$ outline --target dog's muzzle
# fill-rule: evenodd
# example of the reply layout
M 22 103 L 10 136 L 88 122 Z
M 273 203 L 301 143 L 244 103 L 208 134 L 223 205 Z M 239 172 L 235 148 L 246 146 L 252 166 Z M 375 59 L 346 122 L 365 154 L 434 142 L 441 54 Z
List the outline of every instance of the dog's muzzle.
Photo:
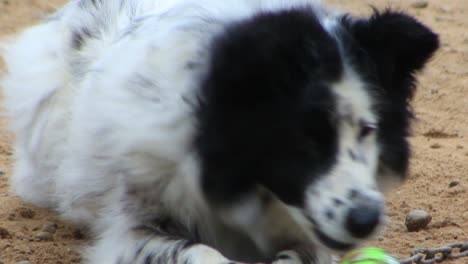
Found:
M 354 198 L 347 201 L 345 205 L 339 209 L 335 208 L 336 218 L 328 221 L 326 218 L 314 219 L 311 214 L 307 217 L 313 226 L 313 232 L 320 242 L 327 247 L 333 250 L 342 251 L 346 251 L 355 247 L 365 239 L 375 234 L 378 228 L 384 221 L 384 201 L 382 196 L 378 192 L 371 191 L 366 194 L 358 191 Z

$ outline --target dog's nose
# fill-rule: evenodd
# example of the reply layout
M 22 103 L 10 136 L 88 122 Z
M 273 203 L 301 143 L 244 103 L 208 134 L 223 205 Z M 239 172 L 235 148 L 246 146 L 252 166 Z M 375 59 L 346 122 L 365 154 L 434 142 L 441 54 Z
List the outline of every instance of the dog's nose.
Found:
M 381 202 L 373 199 L 367 199 L 369 200 L 364 200 L 353 207 L 349 209 L 346 219 L 346 228 L 350 234 L 356 238 L 364 238 L 370 235 L 375 229 L 378 225 L 380 221 L 383 209 L 383 206 Z

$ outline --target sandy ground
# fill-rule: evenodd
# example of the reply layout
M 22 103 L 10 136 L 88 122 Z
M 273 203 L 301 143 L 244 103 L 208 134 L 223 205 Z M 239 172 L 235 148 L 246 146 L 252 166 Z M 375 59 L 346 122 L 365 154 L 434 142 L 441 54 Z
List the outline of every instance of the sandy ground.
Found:
M 398 257 L 406 257 L 412 249 L 420 247 L 437 247 L 454 242 L 468 241 L 468 0 L 454 0 L 448 1 L 430 0 L 427 7 L 419 8 L 411 6 L 416 1 L 380 0 L 331 0 L 330 2 L 343 10 L 350 11 L 356 14 L 367 14 L 370 10 L 369 3 L 378 7 L 392 6 L 411 13 L 429 25 L 441 35 L 442 48 L 421 76 L 419 88 L 415 101 L 416 118 L 412 140 L 414 152 L 410 177 L 404 186 L 391 193 L 387 204 L 391 221 L 385 233 L 370 245 L 381 247 Z M 12 137 L 4 130 L 6 121 L 0 117 L 0 208 L 0 264 L 17 263 L 28 261 L 33 264 L 46 263 L 80 263 L 79 246 L 88 243 L 74 227 L 62 222 L 53 212 L 33 207 L 23 203 L 9 191 L 8 177 L 11 175 L 12 151 L 10 143 Z M 61 5 L 64 0 L 0 0 L 0 37 L 10 35 L 31 24 Z M 418 232 L 407 232 L 404 224 L 405 216 L 411 209 L 421 209 L 430 213 L 434 219 L 427 228 Z M 468 264 L 468 257 L 447 263 Z M 458 181 L 459 185 L 448 187 L 452 181 Z M 0 70 L 4 68 L 0 60 Z

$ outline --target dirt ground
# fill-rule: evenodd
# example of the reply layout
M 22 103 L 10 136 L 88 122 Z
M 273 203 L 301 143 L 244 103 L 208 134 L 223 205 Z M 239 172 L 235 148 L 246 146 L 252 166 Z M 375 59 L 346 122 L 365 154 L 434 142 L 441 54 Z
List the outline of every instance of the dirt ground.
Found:
M 449 243 L 468 241 L 468 0 L 429 0 L 426 6 L 414 7 L 416 1 L 394 0 L 331 0 L 330 3 L 345 11 L 349 11 L 355 14 L 365 14 L 370 12 L 370 4 L 380 7 L 394 7 L 411 13 L 429 25 L 440 34 L 442 46 L 439 52 L 420 77 L 420 83 L 414 104 L 417 117 L 414 123 L 413 135 L 411 139 L 414 151 L 410 176 L 406 183 L 390 195 L 387 204 L 391 221 L 385 233 L 370 244 L 384 249 L 398 257 L 405 258 L 412 249 L 422 247 L 438 247 Z M 0 117 L 0 264 L 28 262 L 34 264 L 80 263 L 79 246 L 88 242 L 74 227 L 60 221 L 58 217 L 52 212 L 22 203 L 9 189 L 8 177 L 10 176 L 12 160 L 11 137 L 5 130 L 6 120 Z M 0 37 L 8 36 L 33 23 L 62 4 L 64 0 L 0 0 Z M 411 209 L 421 209 L 430 213 L 433 218 L 427 229 L 416 232 L 408 232 L 404 226 L 405 216 Z M 457 264 L 468 263 L 468 258 L 445 263 Z M 0 60 L 0 71 L 5 68 Z

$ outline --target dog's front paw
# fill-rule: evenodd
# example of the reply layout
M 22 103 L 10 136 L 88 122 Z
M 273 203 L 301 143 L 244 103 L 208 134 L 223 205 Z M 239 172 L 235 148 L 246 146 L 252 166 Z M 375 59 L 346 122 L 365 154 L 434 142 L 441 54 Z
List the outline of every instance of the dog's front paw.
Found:
M 196 245 L 188 249 L 184 256 L 185 257 L 182 263 L 201 264 L 245 264 L 239 262 L 233 261 L 226 258 L 220 253 L 216 250 L 210 247 L 203 245 Z

